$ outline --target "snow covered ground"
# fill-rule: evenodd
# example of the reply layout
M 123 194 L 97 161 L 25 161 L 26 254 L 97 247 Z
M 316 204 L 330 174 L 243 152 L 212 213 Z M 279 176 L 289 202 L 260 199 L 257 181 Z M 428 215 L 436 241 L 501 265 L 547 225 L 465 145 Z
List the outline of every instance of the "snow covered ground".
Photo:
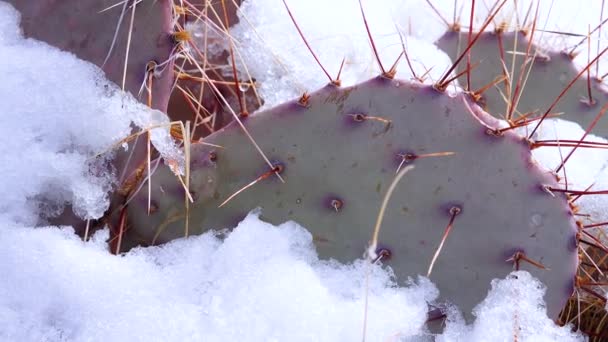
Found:
M 4 159 L 0 167 L 0 285 L 0 341 L 350 341 L 362 339 L 367 265 L 362 259 L 347 265 L 317 260 L 310 233 L 292 222 L 277 227 L 261 222 L 253 212 L 224 240 L 214 232 L 173 242 L 160 247 L 136 249 L 120 257 L 107 254 L 107 231 L 98 232 L 87 244 L 74 235 L 70 227 L 32 228 L 40 216 L 56 213 L 69 202 L 82 217 L 98 218 L 108 205 L 107 193 L 116 175 L 100 172 L 105 159 L 92 158 L 128 134 L 131 121 L 142 128 L 167 119 L 149 110 L 105 80 L 99 69 L 69 54 L 20 36 L 17 13 L 8 5 L 0 1 L 0 150 Z M 543 286 L 523 271 L 493 283 L 493 289 L 475 311 L 478 320 L 469 327 L 453 314 L 440 341 L 512 341 L 518 325 L 517 341 L 576 341 L 584 338 L 552 323 L 542 307 Z M 239 49 L 246 60 L 259 62 L 248 67 L 264 87 L 262 91 L 269 103 L 282 102 L 328 82 L 304 48 L 280 0 L 257 0 L 243 5 L 243 11 L 272 54 L 260 55 L 254 43 Z M 334 76 L 343 57 L 349 59 L 342 80 L 349 84 L 377 74 L 356 1 L 336 0 L 329 9 L 326 1 L 292 1 L 287 2 L 309 40 L 315 42 L 320 58 Z M 390 66 L 402 48 L 397 29 L 402 32 L 419 72 L 433 65 L 430 80 L 443 73 L 450 60 L 430 43 L 443 31 L 442 24 L 423 1 L 378 1 L 384 5 L 363 1 L 371 29 L 378 40 L 385 66 Z M 409 287 L 397 287 L 391 279 L 390 271 L 373 266 L 370 271 L 367 341 L 430 341 L 430 335 L 422 328 L 429 302 L 437 297 L 437 290 L 427 278 L 414 276 Z M 599 9 L 565 4 L 554 8 L 546 29 L 564 29 L 562 17 L 579 18 L 570 22 L 574 30 L 586 32 L 588 22 L 597 23 Z M 582 167 L 569 169 L 571 181 L 587 182 L 597 176 L 606 163 L 605 153 L 588 150 Z M 242 42 L 256 38 L 244 21 L 232 32 Z M 583 130 L 558 121 L 559 133 L 580 137 Z M 537 156 L 549 167 L 560 155 L 548 151 Z M 398 77 L 410 78 L 407 67 L 400 65 Z M 448 18 L 452 15 L 451 2 L 440 9 Z M 159 130 L 156 145 L 169 149 Z M 606 208 L 599 199 L 588 205 Z M 272 59 L 279 58 L 284 66 L 276 66 Z

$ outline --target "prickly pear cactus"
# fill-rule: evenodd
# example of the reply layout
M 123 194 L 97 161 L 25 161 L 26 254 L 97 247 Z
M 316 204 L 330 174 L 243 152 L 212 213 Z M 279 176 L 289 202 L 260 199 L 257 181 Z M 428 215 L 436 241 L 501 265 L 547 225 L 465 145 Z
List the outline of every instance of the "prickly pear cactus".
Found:
M 60 1 L 42 0 L 38 1 L 8 0 L 22 14 L 21 25 L 25 35 L 46 42 L 59 48 L 74 53 L 80 58 L 91 62 L 101 67 L 106 73 L 106 77 L 117 84 L 122 85 L 124 66 L 132 12 L 132 1 L 127 1 L 123 11 L 123 3 L 111 0 L 81 1 L 76 0 Z M 128 58 L 125 89 L 138 97 L 142 84 L 146 81 L 146 72 L 148 63 L 153 61 L 158 65 L 168 60 L 174 45 L 171 40 L 172 22 L 172 4 L 170 0 L 138 1 L 135 9 Z M 152 83 L 152 107 L 166 112 L 173 78 L 172 63 L 168 62 L 163 73 L 157 72 Z M 141 102 L 148 102 L 144 95 Z M 110 49 L 111 53 L 106 61 Z
M 471 70 L 467 73 L 467 63 L 460 62 L 455 72 L 462 74 L 458 79 L 461 86 L 465 88 L 470 84 L 470 91 L 480 91 L 478 102 L 485 110 L 502 119 L 516 120 L 525 114 L 529 119 L 542 116 L 554 103 L 559 98 L 549 115 L 577 122 L 584 128 L 589 127 L 599 110 L 608 100 L 607 88 L 595 74 L 595 69 L 589 66 L 589 73 L 576 67 L 573 61 L 575 55 L 566 51 L 544 51 L 530 42 L 529 37 L 531 33 L 527 31 L 507 32 L 496 30 L 492 32 L 484 32 L 469 50 Z M 455 61 L 468 45 L 468 32 L 447 31 L 435 44 L 444 51 Z M 593 131 L 597 135 L 608 137 L 608 121 L 600 120 Z M 565 91 L 573 80 L 572 85 L 560 98 L 560 94 Z
M 293 220 L 309 228 L 321 257 L 350 261 L 361 257 L 368 246 L 381 201 L 398 168 L 411 164 L 416 166 L 399 185 L 387 207 L 379 242 L 381 259 L 392 268 L 401 284 L 410 276 L 426 274 L 443 236 L 445 240 L 430 277 L 440 289 L 443 299 L 456 304 L 467 314 L 485 297 L 492 278 L 503 277 L 516 267 L 528 270 L 549 286 L 546 298 L 549 314 L 555 318 L 573 290 L 573 278 L 577 265 L 576 227 L 567 200 L 559 193 L 550 194 L 550 189 L 558 187 L 554 176 L 539 169 L 532 160 L 527 141 L 510 131 L 498 136 L 489 133 L 499 124 L 462 94 L 451 96 L 430 86 L 379 77 L 354 87 L 340 88 L 330 85 L 311 95 L 247 117 L 243 124 L 268 156 L 271 167 L 261 158 L 240 127 L 235 122 L 191 147 L 190 192 L 194 202 L 189 205 L 188 232 L 199 234 L 210 229 L 232 227 L 251 210 L 260 206 L 262 219 L 275 223 Z M 129 203 L 124 246 L 165 242 L 183 236 L 185 227 L 184 189 L 169 169 L 160 167 L 153 175 L 149 215 L 147 191 L 140 191 Z M 279 173 L 283 182 L 272 171 Z

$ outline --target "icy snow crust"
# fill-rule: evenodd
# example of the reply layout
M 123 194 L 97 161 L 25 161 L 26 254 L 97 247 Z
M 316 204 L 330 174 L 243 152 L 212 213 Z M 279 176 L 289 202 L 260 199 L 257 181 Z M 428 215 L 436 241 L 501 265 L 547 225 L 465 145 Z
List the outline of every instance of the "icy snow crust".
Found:
M 81 242 L 70 227 L 32 228 L 39 215 L 58 211 L 63 203 L 72 203 L 83 217 L 99 217 L 107 206 L 107 192 L 115 176 L 90 159 L 130 133 L 130 122 L 143 126 L 163 120 L 158 113 L 152 113 L 104 79 L 98 68 L 37 41 L 22 39 L 18 29 L 18 14 L 7 4 L 0 2 L 0 98 L 0 144 L 4 158 L 0 171 L 0 186 L 3 190 L 0 207 L 0 341 L 354 341 L 362 338 L 367 273 L 369 274 L 367 341 L 403 340 L 408 341 L 429 341 L 430 335 L 422 327 L 426 318 L 427 304 L 437 297 L 437 290 L 427 278 L 414 276 L 409 287 L 396 287 L 389 270 L 359 260 L 347 265 L 317 259 L 311 235 L 292 221 L 276 227 L 258 220 L 258 213 L 251 213 L 232 233 L 216 232 L 180 240 L 158 247 L 133 250 L 120 258 L 107 253 L 108 230 L 98 232 L 88 243 Z M 546 315 L 542 301 L 543 287 L 526 272 L 515 272 L 506 279 L 494 281 L 492 290 L 475 311 L 478 318 L 473 326 L 466 326 L 456 313 L 450 315 L 446 332 L 437 338 L 441 341 L 512 341 L 516 335 L 517 341 L 576 341 L 584 338 L 554 325 Z M 372 26 L 378 32 L 392 19 L 386 14 L 383 21 L 373 21 Z M 167 141 L 159 136 L 156 143 L 170 152 Z M 360 24 L 356 19 L 350 26 L 360 30 Z M 42 200 L 53 205 L 39 208 Z M 428 44 L 425 49 L 438 53 Z M 293 7 L 294 13 L 306 13 Z M 268 15 L 285 15 L 269 11 Z
M 168 122 L 167 116 L 159 112 L 149 110 L 106 79 L 97 67 L 72 55 L 37 41 L 21 38 L 18 23 L 18 15 L 5 3 L 1 2 L 0 34 L 0 72 L 2 76 L 0 84 L 0 134 L 3 138 L 0 150 L 5 162 L 0 164 L 0 172 L 5 191 L 0 199 L 0 215 L 8 215 L 11 219 L 31 225 L 37 220 L 37 203 L 45 202 L 44 210 L 48 214 L 56 214 L 66 202 L 74 204 L 74 211 L 84 218 L 99 218 L 108 207 L 107 193 L 116 175 L 107 169 L 105 162 L 112 154 L 112 145 L 131 133 L 131 122 L 141 127 L 146 127 Z M 171 142 L 167 140 L 168 134 L 156 128 L 152 132 L 154 145 L 166 154 L 177 154 L 173 151 Z

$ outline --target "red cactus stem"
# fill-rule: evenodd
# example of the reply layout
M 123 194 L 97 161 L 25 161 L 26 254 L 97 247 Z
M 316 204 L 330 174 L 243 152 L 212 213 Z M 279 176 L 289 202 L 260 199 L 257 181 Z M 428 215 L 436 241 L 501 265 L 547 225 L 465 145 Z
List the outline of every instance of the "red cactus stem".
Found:
M 437 84 L 433 87 L 436 87 L 434 88 L 440 91 L 444 91 L 451 82 L 465 74 L 470 72 L 471 71 L 467 68 L 454 76 L 453 77 L 446 80 L 442 83 Z M 480 63 L 478 62 L 471 66 L 473 68 L 477 67 Z
M 195 105 L 192 101 L 191 97 L 193 97 L 194 96 L 186 91 L 186 90 L 179 86 L 176 87 L 179 89 L 183 97 L 186 101 L 191 110 L 195 113 L 197 118 L 202 116 L 200 113 L 199 107 L 205 111 L 204 107 L 200 106 L 195 106 Z M 201 124 L 206 126 L 206 127 L 209 131 L 213 131 L 213 126 L 209 125 L 208 121 L 203 118 L 200 123 Z M 181 139 L 181 136 L 176 138 Z M 200 105 L 200 102 L 196 102 Z M 196 123 L 194 128 L 196 128 Z
M 504 78 L 504 87 L 506 94 L 505 93 L 506 98 L 511 98 L 511 86 L 512 82 L 510 74 L 508 69 L 506 65 L 505 54 L 503 43 L 502 32 L 498 32 L 496 35 L 497 39 L 498 48 L 502 70 L 501 71 Z
M 479 32 L 476 34 L 474 39 L 470 42 L 468 44 L 466 48 L 456 60 L 441 79 L 438 83 L 440 89 L 443 88 L 444 90 L 447 85 L 445 82 L 449 75 L 457 66 L 479 38 L 485 29 L 489 25 L 493 18 L 497 15 L 500 10 L 506 3 L 507 0 L 503 0 L 496 10 L 492 13 L 490 17 L 486 19 Z
M 591 267 L 595 267 L 592 264 L 584 261 L 581 261 L 580 264 L 582 266 Z M 603 267 L 599 267 L 604 271 L 608 271 L 608 268 Z
M 402 158 L 402 160 L 397 169 L 396 173 L 400 173 L 399 172 L 402 166 L 406 163 L 408 163 L 421 158 L 435 157 L 450 156 L 455 154 L 455 152 L 437 152 L 433 153 L 429 153 L 417 155 L 418 154 L 406 153 L 402 153 L 397 155 L 397 156 Z
M 598 147 L 608 146 L 608 143 L 597 142 L 585 141 L 568 139 L 565 139 L 561 140 L 539 140 L 535 142 L 542 143 L 558 143 L 562 142 L 566 143 L 570 143 L 571 147 L 578 143 L 580 143 L 589 147 Z M 539 119 L 534 119 L 537 120 Z
M 272 167 L 272 165 L 264 153 L 254 139 L 249 133 L 245 126 L 243 124 L 239 116 L 228 106 L 228 102 L 223 97 L 217 88 L 213 83 L 209 83 L 214 91 L 226 106 L 227 106 L 234 118 L 237 123 L 241 128 L 261 156 L 268 165 Z M 196 45 L 197 44 L 191 44 L 193 50 L 201 57 L 199 58 L 205 59 L 204 55 Z M 283 181 L 282 177 L 276 172 L 277 177 L 282 181 Z M 232 47 L 232 40 L 231 45 Z M 235 69 L 232 70 L 235 71 Z
M 585 229 L 599 227 L 606 225 L 608 225 L 608 221 L 604 221 L 604 222 L 597 223 L 585 225 L 582 226 L 583 229 Z
M 447 28 L 451 28 L 453 26 L 449 24 L 449 23 L 441 14 L 437 9 L 431 2 L 430 0 L 426 0 L 427 3 L 431 8 L 444 23 L 445 24 Z
M 500 25 L 496 25 L 496 23 L 494 22 L 494 18 L 490 18 L 490 15 L 494 10 L 498 4 L 500 2 L 498 1 L 499 0 L 495 1 L 488 11 L 488 14 L 484 20 L 484 21 L 488 19 L 488 17 L 490 21 L 493 22 L 495 27 L 500 27 Z M 487 8 L 487 4 L 485 7 Z M 485 6 L 485 1 L 484 4 Z M 462 7 L 461 10 L 462 12 Z
M 585 248 L 582 248 L 579 244 L 579 248 L 582 253 L 586 256 L 593 266 L 600 274 L 600 275 L 604 276 L 604 274 L 601 270 L 597 264 L 593 259 L 588 253 Z M 591 277 L 592 279 L 591 275 L 588 275 L 590 279 Z M 586 273 L 587 273 L 584 269 L 583 271 Z
M 580 284 L 586 286 L 608 286 L 608 282 L 592 281 L 581 281 Z
M 154 75 L 156 67 L 156 62 L 152 61 L 146 65 L 146 78 L 147 82 L 146 86 L 147 94 L 147 106 L 151 108 L 152 106 L 152 88 Z
M 339 86 L 341 85 L 341 81 L 340 79 L 343 68 L 345 61 L 345 57 L 344 57 L 341 62 L 336 79 L 331 82 L 333 84 L 337 86 Z
M 309 106 L 308 105 L 308 102 L 310 98 L 310 96 L 306 91 L 305 94 L 304 92 L 300 98 L 299 98 L 297 103 L 302 106 L 305 107 Z
M 236 76 L 235 78 L 235 82 L 231 83 L 235 85 L 235 90 L 231 89 L 229 90 L 237 97 L 241 111 L 241 116 L 245 117 L 245 116 L 249 115 L 244 107 L 244 101 L 242 101 L 240 91 L 240 82 Z M 182 0 L 189 8 L 193 13 L 196 12 L 196 16 L 207 17 L 207 10 L 209 7 L 207 3 L 202 11 L 196 8 L 196 7 L 186 0 Z M 200 50 L 197 45 L 191 42 L 191 37 L 188 35 L 186 40 L 197 54 L 203 61 L 204 65 L 202 66 L 207 66 L 207 59 L 203 53 Z M 235 67 L 234 58 L 232 40 L 230 40 L 230 46 L 229 46 L 231 54 L 233 70 L 233 74 L 234 76 L 236 65 Z M 219 73 L 214 67 L 210 69 L 218 78 L 223 78 Z M 211 82 L 211 80 L 208 80 L 213 90 L 217 93 L 219 92 L 214 86 Z M 220 22 L 221 25 L 222 20 L 219 15 L 214 11 L 216 17 Z M 204 75 L 204 68 L 202 69 L 199 68 Z M 224 14 L 226 14 L 225 7 L 224 5 Z M 196 61 L 190 61 L 195 64 L 196 64 Z M 185 58 L 189 59 L 187 54 Z M 221 4 L 225 5 L 224 3 Z
M 235 193 L 230 196 L 218 206 L 218 209 L 222 207 L 239 194 L 261 181 L 275 174 L 280 174 L 283 170 L 283 166 L 281 165 L 274 165 L 273 168 L 263 174 L 251 182 L 235 192 Z
M 601 24 L 600 24 L 599 27 L 598 37 L 597 44 L 597 52 L 598 54 L 600 50 L 601 38 L 602 34 L 601 30 L 603 25 Z M 602 2 L 600 14 L 600 23 L 601 23 L 603 22 L 603 14 L 604 10 L 605 0 L 602 0 Z M 595 75 L 598 76 L 599 74 L 599 65 L 600 61 L 598 60 L 596 64 L 596 71 Z M 591 35 L 591 32 L 589 32 L 589 35 Z
M 564 166 L 563 171 L 564 175 L 564 179 L 565 189 L 568 189 L 569 182 L 568 181 L 566 168 Z M 560 158 L 562 165 L 565 163 L 561 147 L 558 147 L 558 151 L 560 156 Z M 556 173 L 557 175 L 557 172 Z
M 127 208 L 127 206 L 123 206 L 120 213 L 117 236 L 115 236 L 109 241 L 113 254 L 118 255 L 120 251 L 123 236 L 126 230 Z
M 402 51 L 398 56 L 394 63 L 393 63 L 391 67 L 383 76 L 387 78 L 392 79 L 395 77 L 397 71 L 396 69 L 399 61 L 404 54 L 404 51 Z
M 229 49 L 232 67 L 233 76 L 235 81 L 235 90 L 239 104 L 240 108 L 240 114 L 242 117 L 246 117 L 250 114 L 246 110 L 244 106 L 244 100 L 242 95 L 240 89 L 236 67 L 236 63 L 234 53 L 233 41 L 229 38 Z M 228 12 L 225 4 L 225 0 L 221 0 L 225 26 L 226 31 L 229 26 Z
M 583 35 L 584 38 L 578 43 L 574 45 L 574 47 L 570 50 L 568 54 L 570 55 L 574 55 L 574 51 L 587 40 L 587 36 Z M 594 29 L 589 32 L 589 34 L 592 34 L 599 30 L 601 31 L 601 27 L 607 22 L 608 22 L 608 18 L 602 20 L 599 25 L 597 25 Z M 552 32 L 550 33 L 565 34 L 575 36 L 580 36 L 582 35 L 574 34 L 569 34 L 562 32 Z M 598 47 L 601 40 L 598 39 Z M 599 47 L 598 49 L 598 54 L 599 52 Z
M 597 245 L 594 246 L 598 248 L 605 252 L 608 253 L 608 248 L 596 237 L 594 235 L 583 229 L 582 231 L 581 229 L 581 233 L 592 239 Z M 580 240 L 581 242 L 585 240 Z
M 472 0 L 471 10 L 470 17 L 469 30 L 468 35 L 468 39 L 467 43 L 470 44 L 471 42 L 472 35 L 473 29 L 473 20 L 474 16 L 475 0 Z M 467 71 L 467 86 L 466 90 L 469 91 L 471 90 L 471 75 L 469 71 L 468 73 Z M 469 70 L 470 71 L 471 67 L 471 56 L 470 49 L 467 53 L 467 70 Z
M 606 303 L 607 299 L 603 296 L 599 294 L 593 290 L 588 288 L 583 285 L 580 285 L 579 288 L 589 294 L 598 299 L 604 303 Z
M 532 9 L 533 3 L 534 2 L 530 2 L 530 3 L 522 24 L 521 26 L 524 31 L 527 24 L 528 19 Z
M 591 78 L 590 76 L 591 68 L 589 68 L 586 73 L 587 79 L 586 79 L 588 98 L 585 102 L 588 106 L 595 104 L 595 102 L 593 99 L 591 87 Z M 588 43 L 588 48 L 587 61 L 589 64 L 589 60 L 591 53 L 591 35 L 592 34 L 588 33 L 587 39 Z M 599 63 L 599 59 L 596 63 L 597 64 Z M 588 31 L 589 32 L 590 31 L 590 27 Z
M 451 29 L 455 32 L 460 31 L 461 27 L 460 22 L 460 18 L 464 6 L 460 7 L 460 11 L 457 11 L 457 6 L 458 0 L 454 0 L 452 23 L 453 23 Z
M 531 150 L 540 147 L 575 147 L 577 146 L 581 148 L 595 148 L 604 149 L 608 148 L 608 143 L 594 142 L 575 140 L 570 140 L 567 139 L 563 140 L 539 140 L 531 143 Z
M 305 37 L 286 2 L 286 0 L 282 0 L 285 7 L 293 23 L 304 43 L 311 54 L 317 63 L 325 74 L 329 80 L 330 83 L 334 84 L 335 80 L 330 75 L 324 67 L 317 56 Z
M 432 71 L 433 67 L 432 67 L 428 69 L 420 76 L 420 80 L 424 80 L 428 74 Z M 426 67 L 425 68 L 426 70 Z
M 508 77 L 505 75 L 501 76 L 499 76 L 489 83 L 481 88 L 477 90 L 471 92 L 471 94 L 476 102 L 480 100 L 482 94 L 489 89 L 493 87 L 497 84 L 505 80 Z M 470 67 L 470 64 L 468 64 L 467 67 Z
M 369 40 L 373 50 L 375 57 L 384 77 L 384 74 L 385 76 L 386 72 L 382 64 L 374 41 L 369 27 L 363 7 L 362 2 L 362 0 L 359 0 L 359 3 L 362 16 Z
M 509 122 L 510 126 L 503 128 L 494 130 L 494 134 L 500 135 L 505 132 L 511 130 L 522 127 L 527 126 L 535 121 L 540 120 L 540 117 L 531 119 L 526 118 L 535 112 L 530 112 L 525 114 L 517 119 Z M 537 143 L 542 142 L 548 142 L 548 140 L 541 140 L 531 143 L 531 150 L 538 147 L 545 146 L 540 144 L 537 146 Z M 564 140 L 553 140 L 550 142 L 555 142 L 556 144 L 560 144 Z M 559 117 L 559 114 L 556 114 L 547 116 L 550 118 Z
M 423 81 L 423 80 L 419 78 L 416 74 L 409 58 L 403 37 L 400 31 L 397 29 L 401 43 L 402 47 L 403 55 L 404 55 L 409 68 L 414 78 L 415 79 L 421 82 Z
M 533 260 L 527 257 L 523 251 L 516 251 L 511 257 L 506 260 L 506 262 L 513 262 L 516 271 L 520 269 L 520 263 L 521 261 L 525 261 L 540 269 L 547 270 L 551 270 L 539 262 Z
M 176 73 L 176 78 L 182 80 L 188 80 L 195 81 L 203 83 L 211 83 L 215 84 L 232 86 L 235 85 L 241 85 L 254 86 L 254 83 L 250 82 L 241 82 L 243 81 L 238 82 L 222 80 L 217 80 L 201 77 L 199 77 L 188 74 L 181 72 Z
M 564 193 L 572 195 L 603 195 L 608 194 L 608 190 L 591 191 L 581 190 L 572 190 L 557 188 L 550 187 L 546 187 L 547 191 L 553 192 Z
M 446 227 L 443 235 L 439 245 L 436 251 L 433 256 L 427 272 L 427 277 L 430 277 L 434 265 L 439 255 L 448 236 L 452 229 L 456 216 L 460 214 L 462 210 L 459 206 L 454 206 L 450 208 L 449 212 L 451 216 L 447 226 Z

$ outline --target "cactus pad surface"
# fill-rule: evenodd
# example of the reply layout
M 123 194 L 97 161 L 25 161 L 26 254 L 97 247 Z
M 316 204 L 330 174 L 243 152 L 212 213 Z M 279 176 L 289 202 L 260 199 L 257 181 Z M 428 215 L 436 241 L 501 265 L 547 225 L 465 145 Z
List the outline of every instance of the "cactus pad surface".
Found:
M 528 118 L 540 117 L 549 109 L 564 90 L 574 81 L 572 85 L 556 103 L 549 115 L 576 122 L 584 128 L 588 128 L 600 109 L 608 100 L 608 95 L 605 84 L 594 75 L 595 69 L 591 67 L 588 73 L 575 65 L 573 61 L 575 56 L 567 51 L 546 51 L 530 42 L 530 33 L 525 31 L 505 32 L 499 30 L 494 32 L 484 32 L 469 50 L 471 69 L 467 76 L 467 63 L 463 61 L 457 66 L 456 73 L 463 73 L 458 79 L 461 86 L 466 88 L 470 79 L 470 90 L 474 92 L 484 89 L 477 102 L 488 112 L 502 119 L 516 120 L 525 114 Z M 468 32 L 460 32 L 448 31 L 435 44 L 444 51 L 455 61 L 468 45 Z M 592 132 L 603 137 L 608 136 L 608 121 L 600 120 Z
M 306 97 L 248 117 L 243 123 L 286 182 L 281 182 L 251 144 L 241 128 L 234 122 L 191 147 L 190 192 L 194 202 L 189 205 L 189 233 L 233 227 L 251 210 L 260 207 L 262 219 L 275 223 L 293 220 L 307 227 L 313 235 L 320 257 L 349 261 L 361 257 L 368 246 L 380 204 L 399 167 L 408 164 L 417 165 L 397 188 L 386 210 L 379 243 L 384 262 L 395 271 L 398 281 L 402 283 L 410 276 L 426 273 L 448 225 L 453 223 L 430 277 L 438 286 L 444 299 L 456 304 L 467 314 L 486 295 L 491 279 L 503 277 L 514 269 L 513 255 L 524 256 L 538 265 L 518 259 L 518 266 L 529 271 L 549 286 L 546 297 L 549 313 L 555 318 L 573 290 L 573 278 L 577 265 L 576 225 L 565 197 L 558 193 L 552 195 L 543 189 L 558 186 L 553 175 L 539 169 L 532 160 L 527 140 L 511 132 L 498 136 L 487 133 L 498 126 L 498 121 L 483 111 L 462 94 L 454 96 L 439 92 L 430 86 L 379 77 L 349 88 L 340 88 L 330 85 Z M 161 167 L 152 176 L 151 213 L 147 210 L 148 194 L 141 190 L 129 203 L 125 247 L 165 242 L 183 236 L 185 224 L 184 189 L 169 169 Z M 228 203 L 220 205 L 241 189 Z M 258 178 L 254 185 L 243 188 Z

